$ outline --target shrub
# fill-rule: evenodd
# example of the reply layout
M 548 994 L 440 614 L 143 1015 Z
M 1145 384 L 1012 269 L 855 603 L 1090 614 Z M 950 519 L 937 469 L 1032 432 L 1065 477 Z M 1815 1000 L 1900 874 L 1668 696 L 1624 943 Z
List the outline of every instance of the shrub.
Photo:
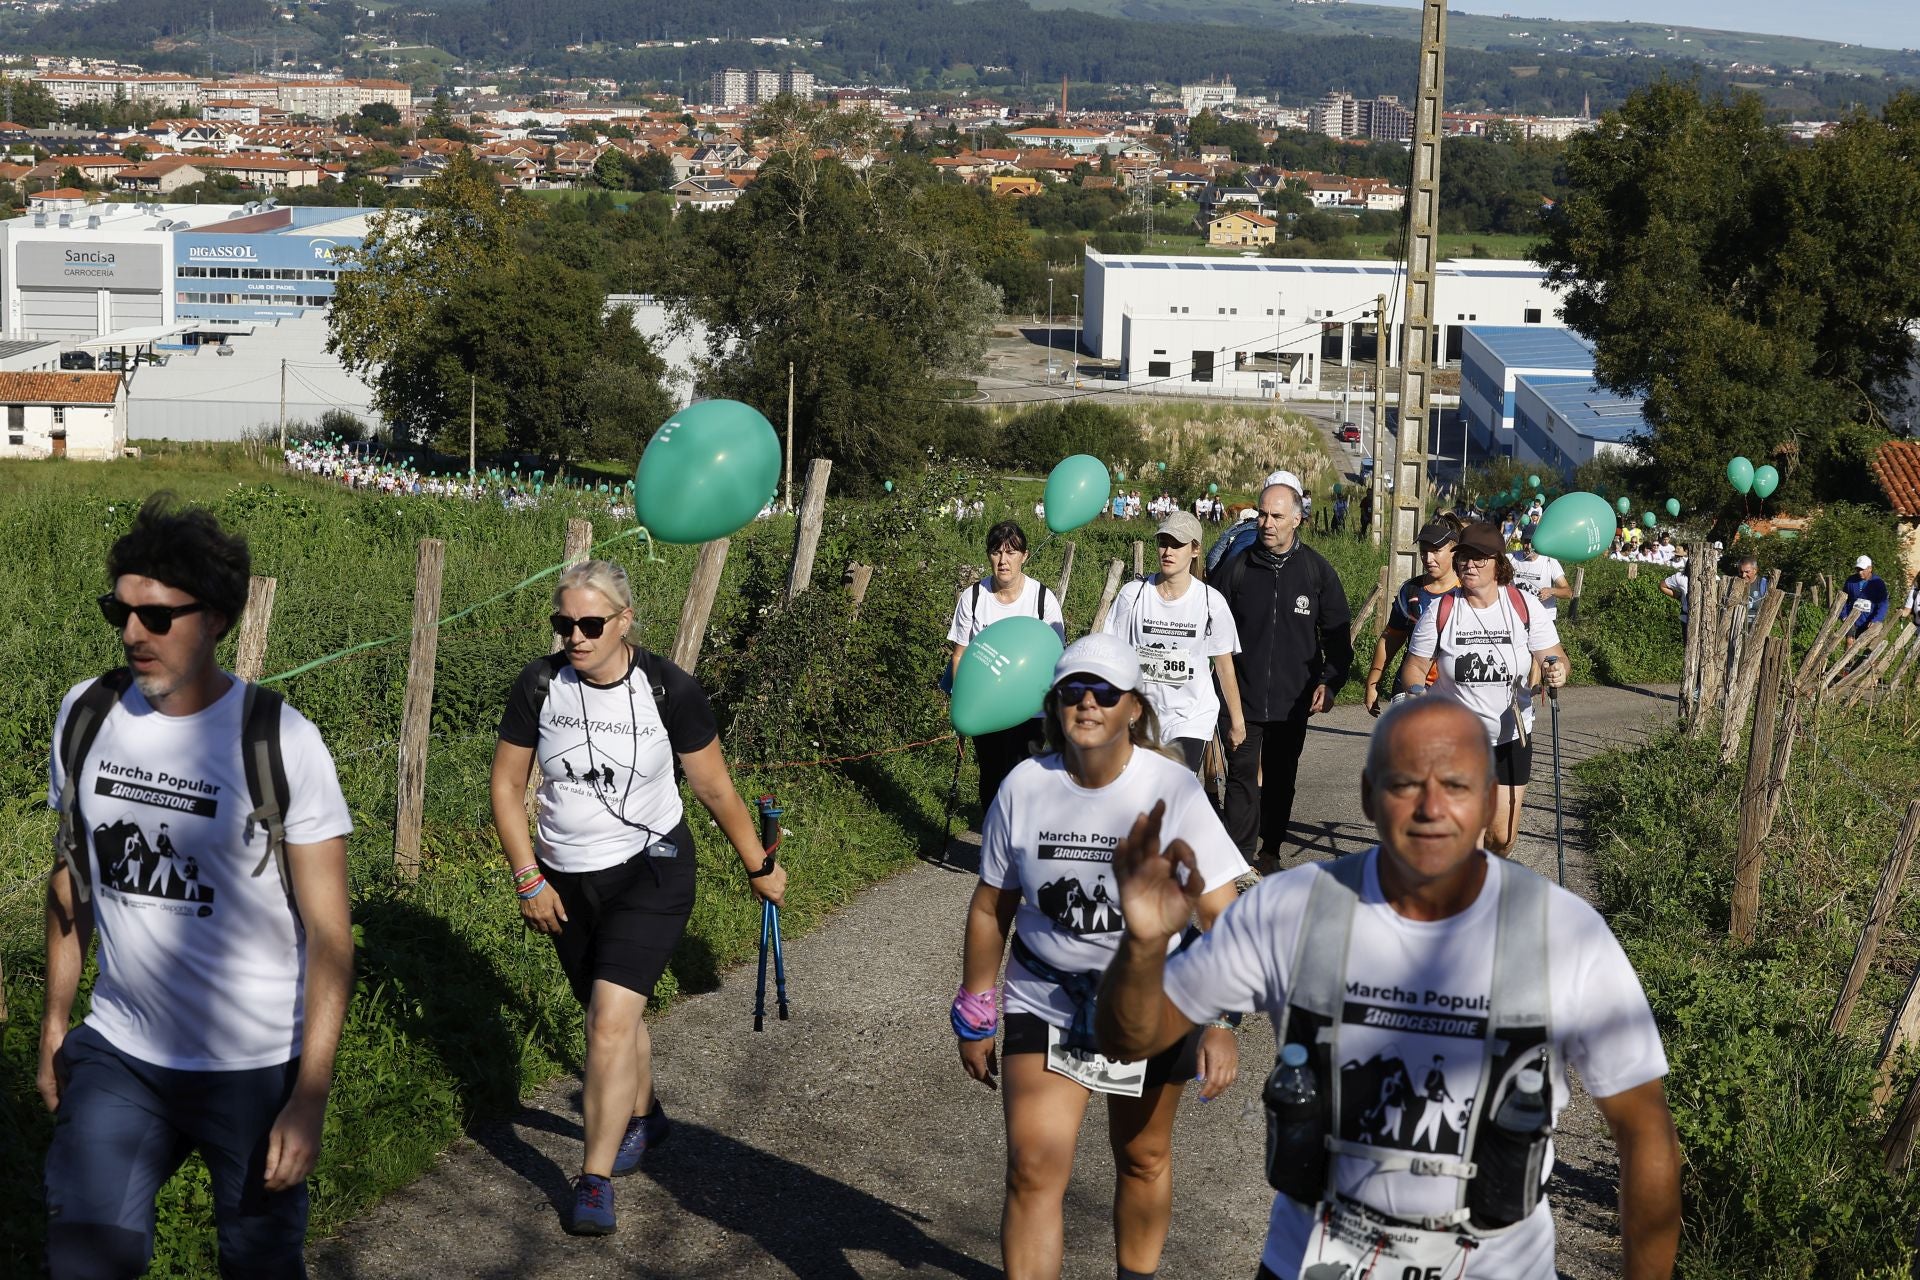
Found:
M 1823 508 L 1800 537 L 1788 540 L 1777 536 L 1750 543 L 1743 540 L 1735 550 L 1745 550 L 1750 544 L 1764 574 L 1779 569 L 1785 582 L 1818 583 L 1823 572 L 1837 582 L 1853 573 L 1855 561 L 1862 553 L 1871 557 L 1879 573 L 1888 580 L 1890 593 L 1904 585 L 1898 537 L 1892 515 L 1884 508 L 1839 501 Z
M 1024 411 L 1006 423 L 1000 434 L 998 461 L 1004 465 L 1046 473 L 1063 458 L 1075 454 L 1089 454 L 1100 459 L 1125 459 L 1140 452 L 1140 433 L 1125 412 L 1082 400 L 1075 400 L 1062 405 L 1044 405 Z

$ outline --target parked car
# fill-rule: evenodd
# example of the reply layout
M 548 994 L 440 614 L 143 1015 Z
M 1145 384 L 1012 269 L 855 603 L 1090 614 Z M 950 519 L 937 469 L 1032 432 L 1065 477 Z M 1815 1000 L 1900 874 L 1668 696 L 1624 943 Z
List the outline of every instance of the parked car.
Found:
M 1361 429 L 1356 423 L 1348 422 L 1339 427 L 1338 437 L 1341 442 L 1348 443 L 1359 443 L 1361 439 Z
M 129 363 L 125 352 L 109 350 L 100 354 L 95 366 L 99 370 L 116 372 L 125 370 Z
M 60 358 L 60 369 L 65 370 L 94 370 L 96 366 L 95 358 L 91 353 L 83 350 L 63 352 Z

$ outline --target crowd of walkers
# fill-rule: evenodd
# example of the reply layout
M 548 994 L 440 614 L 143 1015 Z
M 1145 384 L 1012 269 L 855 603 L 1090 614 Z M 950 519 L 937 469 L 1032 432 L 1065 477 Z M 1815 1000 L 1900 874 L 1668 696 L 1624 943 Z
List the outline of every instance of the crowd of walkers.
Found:
M 1549 1280 L 1554 1230 L 1544 1195 L 1553 1129 L 1576 1069 L 1618 1143 L 1626 1273 L 1669 1276 L 1679 1233 L 1678 1151 L 1664 1097 L 1665 1054 L 1639 982 L 1603 920 L 1577 897 L 1508 861 L 1530 772 L 1534 692 L 1567 674 L 1554 616 L 1566 579 L 1485 522 L 1443 517 L 1419 532 L 1424 573 L 1401 591 L 1365 674 L 1367 709 L 1379 717 L 1356 789 L 1379 842 L 1333 862 L 1299 861 L 1294 785 L 1313 719 L 1330 711 L 1354 664 L 1347 595 L 1330 562 L 1301 538 L 1309 501 L 1296 475 L 1268 475 L 1245 522 L 1222 531 L 1211 553 L 1192 511 L 1163 509 L 1154 574 L 1123 588 L 1100 628 L 1064 647 L 1035 718 L 973 742 L 980 775 L 981 871 L 960 929 L 952 1027 L 964 1075 L 1003 1093 L 1006 1140 L 1001 1251 L 1013 1280 L 1058 1277 L 1065 1255 L 1063 1212 L 1078 1134 L 1094 1094 L 1104 1095 L 1115 1165 L 1114 1272 L 1122 1280 L 1155 1276 L 1176 1204 L 1171 1141 L 1187 1086 L 1212 1099 L 1237 1083 L 1241 1018 L 1269 1016 L 1282 1052 L 1254 1072 L 1269 1122 L 1264 1175 L 1276 1192 L 1259 1277 L 1278 1280 L 1411 1275 Z M 154 499 L 110 553 L 100 610 L 122 645 L 126 665 L 69 692 L 55 728 L 48 801 L 61 813 L 60 859 L 48 892 L 48 990 L 37 1084 L 57 1122 L 45 1172 L 53 1276 L 136 1276 L 153 1258 L 155 1193 L 190 1149 L 207 1156 L 224 1274 L 301 1276 L 307 1194 L 352 975 L 345 849 L 351 818 L 320 734 L 290 705 L 220 669 L 214 652 L 245 609 L 248 550 L 208 514 Z M 613 1179 L 638 1170 L 673 1131 L 655 1084 L 646 1007 L 695 906 L 695 850 L 680 780 L 735 852 L 752 895 L 778 905 L 790 886 L 733 783 L 709 701 L 696 679 L 631 638 L 638 601 L 621 567 L 598 559 L 565 570 L 552 593 L 554 652 L 532 658 L 512 683 L 499 716 L 490 801 L 514 899 L 499 904 L 551 941 L 586 1022 L 582 1155 L 560 1226 L 579 1235 L 618 1229 Z M 995 621 L 1031 616 L 1067 635 L 1061 602 L 1026 572 L 1027 534 L 1010 520 L 987 531 L 988 574 L 954 600 L 949 672 Z M 121 873 L 158 807 L 174 828 L 155 831 L 196 864 L 198 912 L 153 910 L 152 887 Z M 201 774 L 179 786 L 223 803 L 174 805 L 127 780 L 185 760 Z M 68 1023 L 94 931 L 102 937 L 91 1012 L 77 1030 Z M 524 793 L 537 763 L 540 806 L 530 823 Z

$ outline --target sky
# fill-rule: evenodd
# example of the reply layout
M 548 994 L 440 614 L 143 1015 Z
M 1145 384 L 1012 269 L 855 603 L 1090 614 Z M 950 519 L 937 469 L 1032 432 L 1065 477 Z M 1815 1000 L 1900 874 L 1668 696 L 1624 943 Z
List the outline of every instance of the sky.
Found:
M 1910 0 L 1832 0 L 1824 4 L 1809 4 L 1802 0 L 1450 0 L 1453 11 L 1556 19 L 1659 22 L 1685 26 L 1798 36 L 1886 48 L 1920 48 L 1920 4 Z M 1374 0 L 1404 6 L 1413 0 Z

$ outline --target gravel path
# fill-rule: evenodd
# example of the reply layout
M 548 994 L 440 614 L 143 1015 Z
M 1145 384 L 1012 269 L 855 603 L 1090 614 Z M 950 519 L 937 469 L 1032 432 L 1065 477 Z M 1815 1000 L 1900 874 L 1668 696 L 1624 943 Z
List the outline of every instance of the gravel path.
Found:
M 961 919 L 973 884 L 971 846 L 955 843 L 956 871 L 921 865 L 871 889 L 826 925 L 786 947 L 794 1020 L 751 1032 L 752 968 L 725 974 L 718 991 L 682 1001 L 653 1024 L 657 1085 L 676 1128 L 639 1175 L 615 1183 L 620 1232 L 602 1241 L 568 1238 L 557 1223 L 581 1149 L 577 1081 L 566 1081 L 456 1144 L 430 1173 L 310 1251 L 313 1274 L 326 1280 L 408 1280 L 424 1274 L 473 1277 L 802 1277 L 808 1280 L 914 1275 L 986 1280 L 999 1275 L 997 1237 L 1003 1153 L 999 1098 L 963 1077 L 945 1012 L 957 977 Z M 1184 1104 L 1176 1133 L 1176 1210 L 1161 1277 L 1251 1277 L 1256 1265 L 1271 1196 L 1259 1172 L 1263 1135 L 1256 1083 L 1274 1054 L 1270 1025 L 1252 1018 L 1242 1033 L 1242 1078 L 1221 1101 Z M 1583 1094 L 1565 1116 L 1552 1197 L 1561 1232 L 1561 1268 L 1571 1280 L 1616 1273 L 1613 1155 L 1597 1112 Z M 1343 707 L 1316 721 L 1302 766 L 1296 821 L 1305 859 L 1352 851 L 1371 843 L 1356 790 L 1370 722 L 1359 707 Z M 1113 1178 L 1102 1110 L 1092 1108 L 1066 1209 L 1070 1280 L 1105 1280 L 1113 1274 L 1109 1192 Z M 1564 694 L 1562 742 L 1569 763 L 1636 737 L 1652 714 L 1671 711 L 1664 692 L 1582 688 Z M 1519 859 L 1553 874 L 1553 790 L 1544 716 Z M 1583 889 L 1587 870 L 1569 814 L 1568 883 Z

